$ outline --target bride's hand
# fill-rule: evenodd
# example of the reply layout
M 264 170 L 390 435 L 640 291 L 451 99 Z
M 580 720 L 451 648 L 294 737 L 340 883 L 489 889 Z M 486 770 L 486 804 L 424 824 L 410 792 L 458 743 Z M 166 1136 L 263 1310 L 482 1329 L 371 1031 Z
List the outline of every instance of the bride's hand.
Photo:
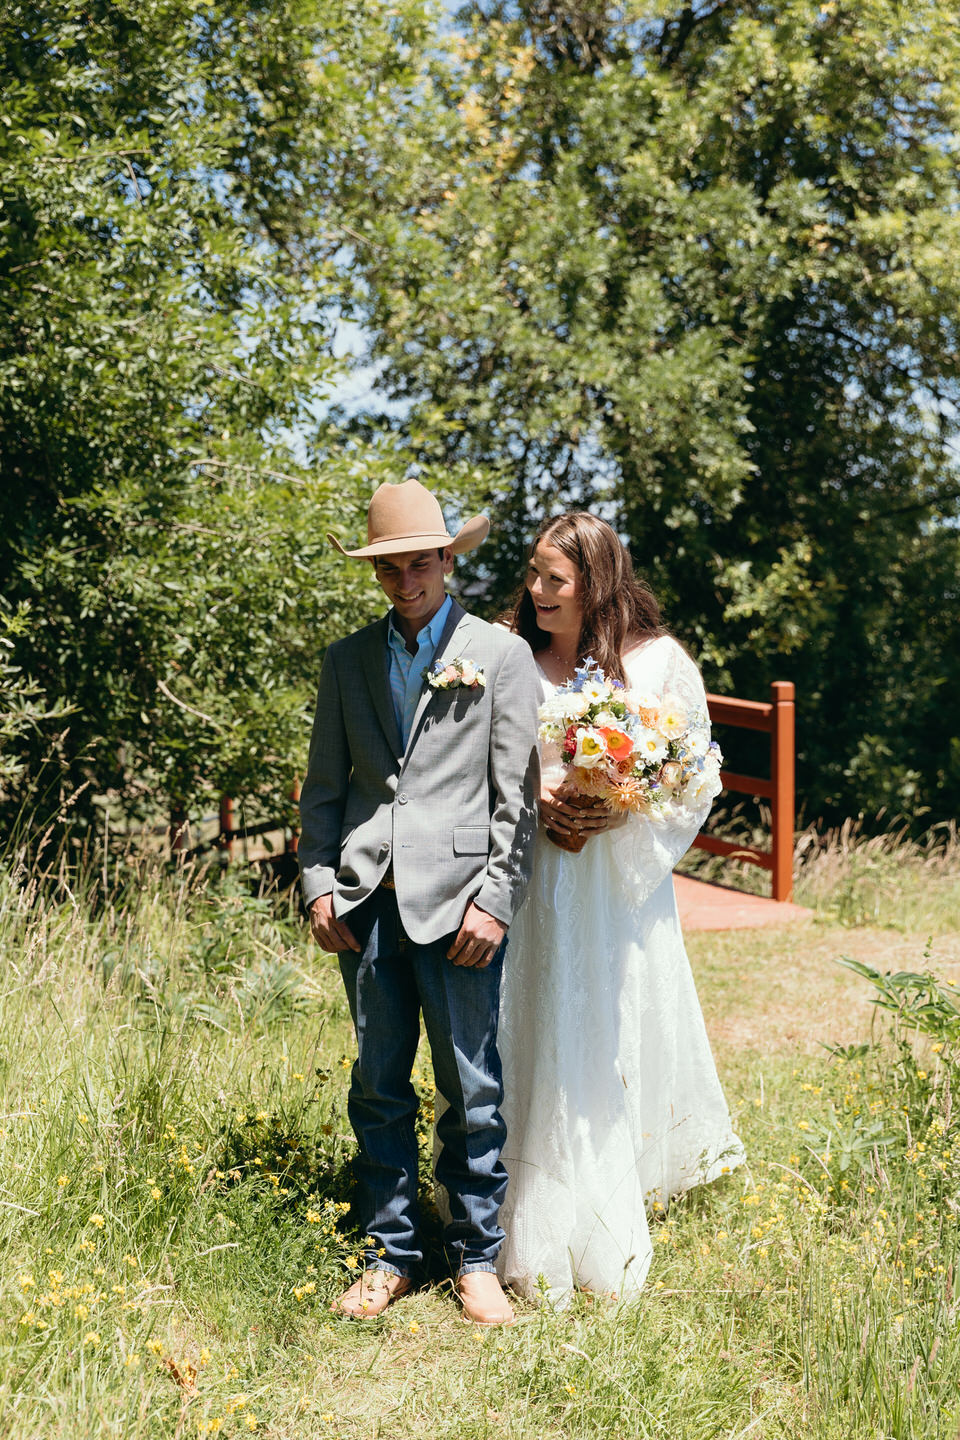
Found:
M 542 823 L 550 830 L 565 836 L 589 838 L 593 835 L 621 825 L 626 817 L 611 811 L 604 801 L 598 799 L 587 802 L 583 797 L 577 805 L 569 804 L 569 797 L 576 793 L 575 788 L 562 785 L 554 790 L 543 786 L 540 799 L 540 815 Z

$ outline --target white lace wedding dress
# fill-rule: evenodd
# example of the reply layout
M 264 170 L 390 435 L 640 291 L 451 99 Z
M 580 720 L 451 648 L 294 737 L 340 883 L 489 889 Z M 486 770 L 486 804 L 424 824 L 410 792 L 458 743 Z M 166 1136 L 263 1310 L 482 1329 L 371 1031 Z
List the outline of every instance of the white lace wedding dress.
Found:
M 500 1218 L 507 1236 L 497 1265 L 501 1279 L 522 1294 L 562 1303 L 576 1286 L 629 1299 L 640 1293 L 652 1257 L 647 1208 L 741 1163 L 745 1158 L 720 1087 L 680 929 L 671 871 L 694 838 L 711 806 L 708 800 L 659 820 L 631 815 L 626 824 L 593 837 L 578 855 L 560 850 L 539 831 L 528 897 L 511 927 L 504 971 L 499 1046 L 504 1068 L 504 1113 L 509 1133 L 503 1157 L 511 1180 Z M 709 727 L 703 686 L 694 663 L 672 637 L 648 641 L 627 659 L 628 687 L 633 693 L 674 694 Z M 555 689 L 541 673 L 544 699 Z M 545 769 L 559 757 L 544 753 Z

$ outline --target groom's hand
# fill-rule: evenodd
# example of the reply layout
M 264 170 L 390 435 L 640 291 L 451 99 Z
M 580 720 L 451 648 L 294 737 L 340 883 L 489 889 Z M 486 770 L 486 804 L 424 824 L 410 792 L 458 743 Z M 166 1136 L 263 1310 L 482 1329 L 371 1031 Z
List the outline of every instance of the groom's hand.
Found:
M 350 950 L 359 952 L 361 947 L 345 922 L 337 919 L 333 911 L 333 897 L 331 893 L 316 898 L 310 906 L 309 915 L 313 937 L 322 949 L 330 953 L 338 953 Z
M 507 930 L 506 926 L 470 901 L 468 905 L 459 931 L 447 955 L 456 965 L 479 968 L 484 968 L 489 965 L 502 942 Z

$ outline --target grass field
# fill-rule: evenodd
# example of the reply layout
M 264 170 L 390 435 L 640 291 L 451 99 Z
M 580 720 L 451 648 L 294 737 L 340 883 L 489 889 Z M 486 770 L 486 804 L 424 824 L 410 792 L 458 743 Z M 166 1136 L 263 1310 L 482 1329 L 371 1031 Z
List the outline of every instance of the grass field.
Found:
M 656 1254 L 646 1292 L 635 1307 L 603 1306 L 584 1296 L 563 1314 L 523 1306 L 513 1329 L 484 1333 L 462 1322 L 435 1258 L 436 1281 L 363 1326 L 332 1318 L 327 1305 L 352 1273 L 361 1236 L 349 1226 L 351 1140 L 344 1107 L 353 1040 L 334 962 L 312 949 L 294 917 L 240 885 L 145 870 L 40 896 L 11 865 L 0 874 L 0 1243 L 0 1435 L 14 1437 L 316 1436 L 371 1437 L 755 1437 L 950 1437 L 960 1426 L 957 1278 L 960 1139 L 954 1112 L 960 1016 L 949 986 L 876 983 L 837 962 L 960 979 L 960 863 L 892 846 L 852 857 L 826 851 L 802 867 L 799 899 L 817 907 L 812 922 L 785 930 L 692 935 L 689 946 L 719 1067 L 750 1158 L 749 1168 L 676 1204 L 655 1224 Z M 429 1058 L 420 1071 L 425 1144 L 431 1132 Z

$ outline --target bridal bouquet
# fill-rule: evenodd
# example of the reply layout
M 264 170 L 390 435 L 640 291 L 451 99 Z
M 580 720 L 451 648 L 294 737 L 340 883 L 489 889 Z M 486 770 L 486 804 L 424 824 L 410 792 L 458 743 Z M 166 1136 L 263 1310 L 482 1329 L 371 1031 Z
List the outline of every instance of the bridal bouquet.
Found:
M 576 794 L 569 799 L 576 806 L 578 795 L 587 800 L 601 799 L 616 811 L 663 815 L 675 805 L 694 806 L 719 794 L 722 757 L 719 746 L 709 739 L 703 716 L 690 712 L 675 696 L 634 695 L 617 682 L 608 680 L 596 662 L 589 656 L 573 677 L 539 708 L 540 740 L 556 742 Z M 548 830 L 549 837 L 564 848 L 580 849 L 585 841 L 577 842 Z

